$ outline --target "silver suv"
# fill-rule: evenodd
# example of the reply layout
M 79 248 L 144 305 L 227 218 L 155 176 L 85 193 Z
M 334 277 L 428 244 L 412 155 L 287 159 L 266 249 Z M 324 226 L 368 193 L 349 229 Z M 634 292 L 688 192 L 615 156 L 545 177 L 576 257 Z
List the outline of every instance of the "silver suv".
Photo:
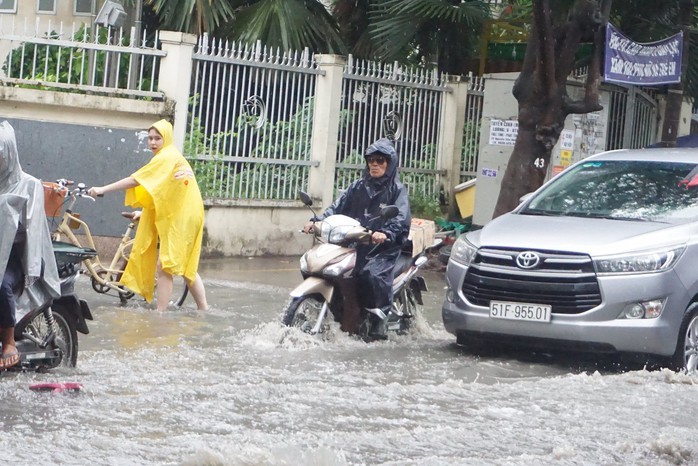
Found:
M 665 357 L 669 367 L 695 372 L 698 362 L 698 149 L 645 149 L 612 151 L 590 157 L 572 166 L 540 188 L 513 211 L 492 221 L 479 230 L 463 234 L 453 246 L 446 273 L 447 294 L 441 311 L 446 330 L 455 335 L 459 344 L 467 344 L 472 338 L 594 352 L 626 352 Z

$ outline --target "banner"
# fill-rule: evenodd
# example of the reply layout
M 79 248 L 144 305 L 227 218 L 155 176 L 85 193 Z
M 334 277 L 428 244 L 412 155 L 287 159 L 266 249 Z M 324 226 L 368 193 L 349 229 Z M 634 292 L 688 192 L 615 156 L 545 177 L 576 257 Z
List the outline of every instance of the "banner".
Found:
M 609 82 L 644 85 L 653 85 L 677 83 L 681 81 L 681 61 L 683 38 L 683 32 L 657 42 L 643 44 L 634 42 L 623 35 L 609 23 L 606 32 L 604 80 Z

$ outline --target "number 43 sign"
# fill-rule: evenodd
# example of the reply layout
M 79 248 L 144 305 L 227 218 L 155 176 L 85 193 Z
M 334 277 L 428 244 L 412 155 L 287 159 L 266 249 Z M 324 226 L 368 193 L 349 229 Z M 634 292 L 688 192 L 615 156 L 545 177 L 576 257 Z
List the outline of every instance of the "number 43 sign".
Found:
M 538 158 L 536 158 L 533 163 L 536 168 L 541 168 L 539 169 L 545 168 L 545 162 L 544 158 L 540 157 Z

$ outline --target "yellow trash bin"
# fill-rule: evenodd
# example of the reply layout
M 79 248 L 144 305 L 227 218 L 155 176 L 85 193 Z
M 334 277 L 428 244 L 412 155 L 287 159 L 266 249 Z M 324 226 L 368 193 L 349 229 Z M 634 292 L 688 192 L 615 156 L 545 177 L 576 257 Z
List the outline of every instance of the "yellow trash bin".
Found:
M 472 216 L 474 212 L 474 208 L 476 187 L 477 178 L 474 178 L 458 185 L 454 189 L 454 195 L 462 218 L 464 219 Z

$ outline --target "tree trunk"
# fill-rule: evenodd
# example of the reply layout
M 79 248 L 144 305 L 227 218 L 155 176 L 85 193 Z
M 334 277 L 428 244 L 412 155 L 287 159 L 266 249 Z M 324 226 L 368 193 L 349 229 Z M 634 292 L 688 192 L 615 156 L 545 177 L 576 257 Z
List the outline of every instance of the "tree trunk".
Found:
M 675 147 L 680 123 L 682 105 L 684 100 L 683 83 L 685 81 L 686 71 L 689 65 L 690 29 L 692 22 L 692 15 L 694 8 L 694 0 L 679 0 L 679 23 L 680 27 L 683 32 L 683 43 L 681 71 L 681 82 L 669 86 L 667 95 L 665 112 L 660 145 L 664 147 Z
M 495 207 L 494 218 L 510 211 L 518 205 L 520 197 L 540 187 L 544 180 L 550 161 L 552 148 L 557 143 L 567 116 L 572 113 L 585 113 L 600 110 L 599 91 L 602 51 L 605 44 L 605 29 L 610 11 L 611 0 L 576 0 L 567 15 L 561 15 L 559 11 L 552 11 L 549 0 L 533 0 L 534 21 L 528 41 L 522 70 L 514 86 L 513 93 L 519 104 L 518 118 L 519 130 L 513 151 L 503 177 L 501 190 Z M 581 42 L 593 42 L 592 59 L 586 79 L 584 98 L 573 101 L 567 93 L 567 80 L 575 65 L 575 55 Z M 556 17 L 564 20 L 555 22 Z

